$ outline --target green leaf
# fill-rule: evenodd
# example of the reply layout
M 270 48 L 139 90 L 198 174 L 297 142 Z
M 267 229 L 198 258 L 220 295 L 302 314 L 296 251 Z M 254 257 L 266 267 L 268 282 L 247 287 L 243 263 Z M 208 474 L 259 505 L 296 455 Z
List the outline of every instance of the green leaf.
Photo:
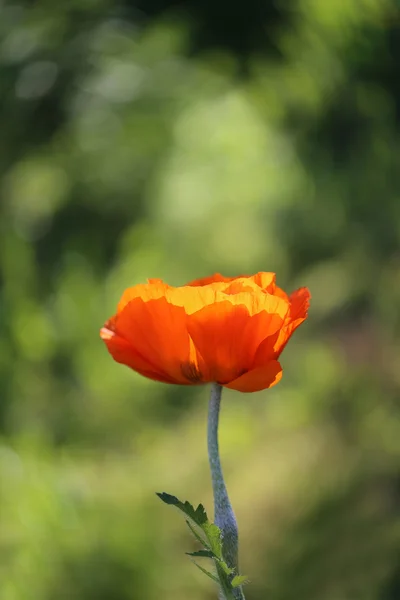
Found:
M 247 581 L 247 577 L 240 575 L 234 575 L 234 569 L 228 566 L 223 557 L 223 546 L 222 533 L 218 526 L 208 521 L 206 511 L 201 503 L 196 509 L 187 501 L 181 502 L 178 498 L 167 493 L 163 492 L 156 495 L 165 503 L 174 506 L 180 510 L 190 519 L 185 521 L 197 540 L 204 548 L 194 552 L 185 553 L 192 557 L 202 557 L 214 559 L 217 575 L 212 574 L 201 566 L 195 560 L 191 561 L 203 572 L 214 581 L 219 584 L 227 600 L 235 600 L 233 590 L 243 584 Z M 201 535 L 203 532 L 205 539 Z
M 205 569 L 196 562 L 194 561 L 192 561 L 200 570 L 218 584 L 220 584 L 218 577 L 213 574 Z
M 199 557 L 215 558 L 215 556 L 212 551 L 208 550 L 198 550 L 200 551 L 190 552 L 185 553 L 190 556 Z
M 231 584 L 233 588 L 235 588 L 245 584 L 248 583 L 249 580 L 247 576 L 243 575 L 237 575 L 231 580 Z
M 196 510 L 188 501 L 182 502 L 176 497 L 164 492 L 162 493 L 157 493 L 157 495 L 164 503 L 175 506 L 183 512 L 190 518 L 198 525 L 201 526 L 209 521 L 203 505 L 199 504 Z
M 218 559 L 222 560 L 222 537 L 221 530 L 214 524 L 207 522 L 202 528 L 206 535 L 210 545 L 210 548 L 213 552 L 218 558 Z

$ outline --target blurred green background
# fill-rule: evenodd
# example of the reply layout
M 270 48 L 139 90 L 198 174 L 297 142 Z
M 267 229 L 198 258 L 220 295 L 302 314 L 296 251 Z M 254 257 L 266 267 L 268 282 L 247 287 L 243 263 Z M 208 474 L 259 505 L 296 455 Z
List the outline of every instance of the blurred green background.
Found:
M 248 0 L 244 3 L 213 0 L 16 0 L 0 4 L 0 600 L 211 600 L 217 597 L 212 583 L 193 566 L 183 552 L 196 548 L 178 513 L 161 504 L 153 492 L 164 490 L 213 510 L 205 440 L 208 389 L 204 387 L 181 388 L 148 381 L 112 361 L 98 335 L 100 326 L 113 312 L 124 287 L 158 276 L 175 285 L 218 271 L 228 275 L 264 270 L 277 272 L 279 285 L 289 291 L 306 284 L 314 295 L 309 317 L 283 353 L 284 378 L 274 390 L 248 395 L 224 392 L 221 431 L 222 461 L 241 532 L 241 570 L 250 577 L 246 600 L 398 600 L 400 596 L 400 342 L 400 6 L 389 0 Z

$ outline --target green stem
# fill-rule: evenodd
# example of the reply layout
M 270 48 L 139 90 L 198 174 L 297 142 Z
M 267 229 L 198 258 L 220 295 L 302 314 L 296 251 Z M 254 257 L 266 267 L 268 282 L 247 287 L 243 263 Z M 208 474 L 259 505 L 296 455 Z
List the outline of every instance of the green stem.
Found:
M 215 524 L 221 529 L 223 540 L 223 551 L 224 559 L 229 567 L 235 568 L 236 574 L 238 571 L 238 528 L 237 523 L 229 498 L 223 476 L 219 454 L 218 435 L 219 416 L 220 410 L 222 387 L 216 383 L 212 383 L 209 405 L 208 422 L 208 451 L 214 497 L 214 516 Z M 234 598 L 240 600 L 245 600 L 241 588 L 234 589 Z

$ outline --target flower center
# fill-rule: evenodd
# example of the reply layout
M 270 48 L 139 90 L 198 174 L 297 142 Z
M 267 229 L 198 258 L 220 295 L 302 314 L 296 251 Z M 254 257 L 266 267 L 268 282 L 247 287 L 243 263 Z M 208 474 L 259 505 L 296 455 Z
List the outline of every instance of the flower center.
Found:
M 180 364 L 181 371 L 184 377 L 190 381 L 190 382 L 195 383 L 201 382 L 203 378 L 202 374 L 195 363 L 191 362 L 186 362 Z

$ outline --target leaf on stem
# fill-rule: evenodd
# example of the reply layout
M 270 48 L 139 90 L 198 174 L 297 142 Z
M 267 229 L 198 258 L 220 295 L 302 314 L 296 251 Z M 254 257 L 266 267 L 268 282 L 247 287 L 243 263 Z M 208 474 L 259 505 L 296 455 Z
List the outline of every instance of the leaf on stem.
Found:
M 221 531 L 218 526 L 207 521 L 202 528 L 207 537 L 208 543 L 209 541 L 210 548 L 218 559 L 222 561 L 222 536 Z
M 198 550 L 200 551 L 190 552 L 185 553 L 190 556 L 197 557 L 201 557 L 214 558 L 214 553 L 209 550 Z
M 194 521 L 197 525 L 201 526 L 208 521 L 207 515 L 203 505 L 199 504 L 196 510 L 188 501 L 182 502 L 176 497 L 164 492 L 162 493 L 157 493 L 157 495 L 161 500 L 167 504 L 175 506 L 183 512 Z
M 231 584 L 233 588 L 236 588 L 249 582 L 249 580 L 247 576 L 243 575 L 237 575 L 231 580 Z
M 223 541 L 221 531 L 217 525 L 210 523 L 203 505 L 199 504 L 196 510 L 188 501 L 182 502 L 176 497 L 164 492 L 156 495 L 165 503 L 174 506 L 180 510 L 190 519 L 185 521 L 198 542 L 202 545 L 203 549 L 193 552 L 185 553 L 192 557 L 199 557 L 213 559 L 216 569 L 217 575 L 212 574 L 193 560 L 194 564 L 209 577 L 219 584 L 227 600 L 234 600 L 233 590 L 247 582 L 247 576 L 235 574 L 235 570 L 227 565 L 223 557 Z

